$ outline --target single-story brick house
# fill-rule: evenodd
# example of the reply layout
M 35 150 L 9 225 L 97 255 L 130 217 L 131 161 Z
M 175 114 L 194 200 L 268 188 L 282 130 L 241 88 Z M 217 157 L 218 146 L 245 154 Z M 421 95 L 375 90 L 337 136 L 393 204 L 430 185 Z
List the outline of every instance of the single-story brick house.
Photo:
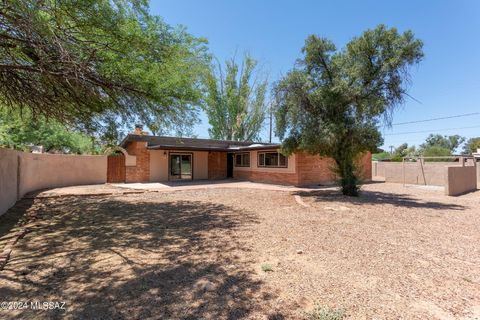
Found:
M 108 174 L 108 182 L 156 182 L 182 180 L 223 179 L 228 178 L 297 186 L 319 184 L 330 184 L 336 180 L 330 169 L 333 163 L 331 159 L 300 152 L 295 153 L 287 157 L 279 153 L 280 144 L 230 141 L 206 139 L 186 138 L 144 135 L 140 131 L 126 136 L 117 149 L 124 154 L 119 157 L 109 157 Z M 363 173 L 363 179 L 367 181 L 371 180 L 371 154 L 367 153 L 361 160 L 361 166 Z

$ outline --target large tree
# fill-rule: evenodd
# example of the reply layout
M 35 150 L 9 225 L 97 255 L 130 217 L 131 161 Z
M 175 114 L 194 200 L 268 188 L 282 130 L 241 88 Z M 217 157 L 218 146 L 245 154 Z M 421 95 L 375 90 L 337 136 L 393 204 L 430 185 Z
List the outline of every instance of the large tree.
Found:
M 417 155 L 418 153 L 415 146 L 411 146 L 409 147 L 408 143 L 403 143 L 394 150 L 392 155 L 391 156 L 391 160 L 394 161 L 401 161 L 405 157 L 413 157 Z
M 465 154 L 469 154 L 476 153 L 480 148 L 480 137 L 474 137 L 476 138 L 472 138 L 468 139 L 463 148 L 463 153 Z
M 210 127 L 209 132 L 211 138 L 239 141 L 249 141 L 258 140 L 266 114 L 266 106 L 265 97 L 267 85 L 267 80 L 261 77 L 260 73 L 256 71 L 257 62 L 246 54 L 240 67 L 234 58 L 226 62 L 226 69 L 224 73 L 220 63 L 212 65 L 209 72 L 205 78 L 205 83 L 207 91 L 204 108 L 209 120 Z
M 8 110 L 0 106 L 0 147 L 5 147 L 25 151 L 29 151 L 31 147 L 40 145 L 44 147 L 45 152 L 58 152 L 63 153 L 86 154 L 99 153 L 101 150 L 95 139 L 84 134 L 76 131 L 53 119 L 47 119 L 41 115 L 33 118 L 28 110 L 24 110 L 22 115 L 16 110 Z
M 447 148 L 443 147 L 439 145 L 430 145 L 420 150 L 420 152 L 421 156 L 426 157 L 440 157 L 447 156 L 447 157 L 452 155 L 452 152 Z M 450 159 L 448 158 L 440 158 L 436 160 L 434 158 L 433 161 L 447 161 Z M 430 160 L 432 159 L 427 159 Z
M 182 122 L 195 119 L 194 105 L 198 104 L 202 95 L 199 84 L 202 75 L 209 63 L 204 40 L 193 37 L 182 28 L 172 28 L 158 17 L 148 14 L 148 1 L 144 0 L 41 0 L 10 0 L 0 2 L 0 103 L 14 109 L 28 108 L 34 117 L 40 114 L 91 129 L 102 127 L 107 123 L 131 124 L 139 121 L 157 128 L 163 123 Z
M 382 143 L 382 138 L 377 127 L 383 119 L 389 125 L 392 110 L 403 102 L 407 94 L 406 88 L 409 78 L 409 67 L 419 62 L 423 58 L 422 42 L 414 37 L 411 31 L 400 33 L 395 29 L 380 25 L 372 30 L 368 30 L 348 43 L 345 49 L 337 50 L 332 41 L 313 35 L 308 37 L 302 50 L 303 58 L 298 61 L 298 65 L 277 83 L 274 90 L 277 126 L 277 134 L 283 141 L 283 151 L 289 153 L 299 150 L 333 158 L 335 162 L 335 171 L 339 176 L 343 194 L 357 196 L 359 189 L 359 182 L 356 160 L 363 152 L 375 150 Z
M 439 134 L 431 134 L 426 138 L 425 142 L 420 145 L 420 153 L 423 154 L 425 150 L 426 150 L 432 147 L 439 147 L 443 149 L 448 150 L 450 154 L 453 154 L 458 148 L 465 140 L 465 138 L 459 135 L 443 136 Z

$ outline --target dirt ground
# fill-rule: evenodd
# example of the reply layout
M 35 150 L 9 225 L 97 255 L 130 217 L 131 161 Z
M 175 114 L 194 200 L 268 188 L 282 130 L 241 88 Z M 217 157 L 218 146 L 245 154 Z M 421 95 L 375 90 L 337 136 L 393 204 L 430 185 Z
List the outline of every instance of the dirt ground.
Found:
M 32 309 L 0 310 L 0 318 L 193 319 L 300 319 L 316 305 L 343 308 L 350 319 L 480 319 L 480 191 L 455 198 L 444 196 L 441 191 L 407 188 L 393 184 L 378 183 L 366 185 L 360 198 L 346 198 L 334 191 L 296 192 L 241 189 L 219 189 L 91 196 L 71 196 L 22 200 L 0 219 L 0 248 L 27 216 L 35 213 L 40 217 L 30 228 L 30 232 L 14 246 L 10 261 L 0 273 L 0 301 L 45 302 L 65 302 L 65 310 Z M 293 195 L 299 195 L 306 207 L 296 201 Z M 261 271 L 267 263 L 273 271 Z

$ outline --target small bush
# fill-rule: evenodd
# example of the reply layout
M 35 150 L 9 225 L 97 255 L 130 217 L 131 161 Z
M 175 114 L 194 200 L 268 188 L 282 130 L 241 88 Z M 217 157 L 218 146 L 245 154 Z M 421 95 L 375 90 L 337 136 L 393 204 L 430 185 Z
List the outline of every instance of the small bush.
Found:
M 273 267 L 269 264 L 262 264 L 261 269 L 263 270 L 261 271 L 268 272 L 273 272 Z
M 372 154 L 372 160 L 375 161 L 381 161 L 390 159 L 392 155 L 388 152 L 382 152 L 380 153 L 376 153 Z
M 340 320 L 345 319 L 346 315 L 346 313 L 344 309 L 334 309 L 327 307 L 320 307 L 320 306 L 307 313 L 306 311 L 305 318 L 307 320 Z

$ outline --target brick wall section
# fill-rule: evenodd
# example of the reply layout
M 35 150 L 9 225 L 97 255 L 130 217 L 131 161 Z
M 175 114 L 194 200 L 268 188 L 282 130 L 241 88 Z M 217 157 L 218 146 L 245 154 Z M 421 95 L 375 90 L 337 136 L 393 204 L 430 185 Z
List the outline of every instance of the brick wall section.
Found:
M 234 170 L 234 178 L 244 180 L 269 183 L 300 186 L 320 184 L 326 185 L 335 183 L 336 178 L 332 171 L 332 167 L 334 163 L 333 159 L 321 157 L 317 155 L 312 155 L 305 153 L 296 153 L 295 173 L 288 173 L 261 171 Z M 359 165 L 360 174 L 364 182 L 371 181 L 372 168 L 371 153 L 368 153 L 361 157 Z
M 227 153 L 225 152 L 215 152 L 211 151 L 208 155 L 208 179 L 225 179 L 227 176 Z
M 332 169 L 335 165 L 334 159 L 321 157 L 317 155 L 312 155 L 305 153 L 296 153 L 296 171 L 298 175 L 298 185 L 325 184 L 331 184 L 335 182 L 336 178 L 334 173 L 332 173 Z M 359 174 L 364 183 L 371 181 L 372 173 L 372 168 L 371 153 L 368 152 L 360 158 L 358 165 Z
M 136 156 L 136 166 L 126 166 L 126 183 L 137 182 L 148 182 L 150 179 L 150 154 L 146 147 L 147 146 L 146 142 L 130 142 L 125 148 L 130 155 Z
M 296 173 L 263 172 L 259 171 L 234 171 L 234 178 L 253 181 L 281 184 L 290 185 L 329 184 L 335 181 L 335 177 L 330 170 L 334 160 L 304 153 L 296 153 Z M 126 182 L 148 182 L 150 179 L 150 154 L 146 147 L 146 142 L 131 142 L 125 148 L 130 155 L 136 156 L 136 167 L 126 166 Z M 208 155 L 208 179 L 224 179 L 227 175 L 227 152 L 215 152 L 211 151 Z M 372 172 L 371 155 L 372 154 L 368 153 L 361 158 L 360 165 L 364 181 L 370 181 Z
M 312 155 L 305 153 L 296 153 L 296 170 L 298 177 L 298 185 L 325 184 L 332 184 L 336 180 L 334 175 L 331 169 L 334 165 L 334 161 L 329 158 L 324 158 L 317 155 Z
M 286 173 L 270 172 L 248 171 L 234 171 L 234 178 L 236 179 L 252 181 L 285 185 L 298 185 L 298 177 L 296 173 Z
M 361 175 L 364 182 L 368 182 L 372 181 L 372 156 L 371 152 L 367 152 L 361 159 L 360 161 L 359 170 L 361 170 Z

